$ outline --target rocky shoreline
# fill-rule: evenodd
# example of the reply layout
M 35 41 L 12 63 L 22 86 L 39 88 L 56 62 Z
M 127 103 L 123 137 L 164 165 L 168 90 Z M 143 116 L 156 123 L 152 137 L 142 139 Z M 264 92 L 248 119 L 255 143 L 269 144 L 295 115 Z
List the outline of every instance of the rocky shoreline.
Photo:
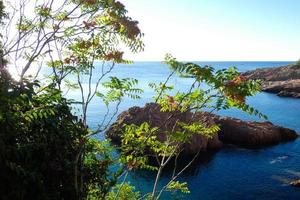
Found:
M 254 70 L 246 72 L 242 75 L 250 79 L 257 79 L 262 80 L 262 89 L 263 91 L 277 94 L 279 96 L 289 97 L 300 98 L 300 65 L 298 64 L 295 64 L 291 65 L 279 67 L 269 68 L 261 68 Z
M 183 150 L 183 154 L 188 155 L 197 153 L 199 151 L 207 151 L 215 149 L 219 149 L 225 144 L 232 144 L 241 147 L 250 148 L 254 148 L 277 144 L 283 142 L 295 140 L 298 136 L 294 130 L 274 125 L 270 122 L 263 122 L 245 121 L 229 117 L 223 117 L 205 112 L 197 112 L 193 117 L 193 113 L 189 112 L 184 113 L 168 112 L 160 112 L 160 106 L 154 103 L 149 103 L 142 107 L 133 107 L 128 110 L 123 112 L 119 115 L 117 121 L 106 131 L 106 137 L 110 138 L 113 143 L 119 144 L 122 133 L 122 126 L 125 124 L 134 124 L 139 125 L 144 122 L 148 122 L 152 127 L 161 127 L 161 131 L 156 132 L 159 140 L 164 141 L 165 137 L 164 136 L 163 131 L 170 130 L 178 120 L 185 122 L 195 121 L 199 121 L 207 125 L 218 124 L 220 127 L 220 131 L 210 139 L 200 134 L 194 134 L 189 142 L 182 144 Z M 167 120 L 171 115 L 173 115 L 172 120 Z

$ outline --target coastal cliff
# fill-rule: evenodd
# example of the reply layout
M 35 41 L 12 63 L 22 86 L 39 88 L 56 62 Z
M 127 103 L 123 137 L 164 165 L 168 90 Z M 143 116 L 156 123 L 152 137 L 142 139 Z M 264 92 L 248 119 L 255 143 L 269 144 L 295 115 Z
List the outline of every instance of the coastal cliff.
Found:
M 246 72 L 243 75 L 250 79 L 257 79 L 262 80 L 262 90 L 266 92 L 275 93 L 279 96 L 291 97 L 300 98 L 300 64 L 295 64 L 291 65 L 279 67 L 269 68 L 261 68 L 254 70 Z
M 182 144 L 183 148 L 183 154 L 193 154 L 199 151 L 204 151 L 221 148 L 223 144 L 233 144 L 237 146 L 253 148 L 276 144 L 286 141 L 295 140 L 298 136 L 296 132 L 290 129 L 274 125 L 270 122 L 263 122 L 243 121 L 235 118 L 223 117 L 205 112 L 198 112 L 192 117 L 194 113 L 188 112 L 183 113 L 165 112 L 160 112 L 160 106 L 154 103 L 149 103 L 142 107 L 133 107 L 128 110 L 121 113 L 118 117 L 117 121 L 107 130 L 106 135 L 109 138 L 116 144 L 120 144 L 122 133 L 122 128 L 124 124 L 134 124 L 139 125 L 147 121 L 152 127 L 162 127 L 160 131 L 157 132 L 158 139 L 162 141 L 165 139 L 163 132 L 165 130 L 170 130 L 178 120 L 185 122 L 198 121 L 205 123 L 207 125 L 218 124 L 220 127 L 220 132 L 210 139 L 200 134 L 193 135 L 189 142 Z M 174 116 L 169 120 L 170 115 Z

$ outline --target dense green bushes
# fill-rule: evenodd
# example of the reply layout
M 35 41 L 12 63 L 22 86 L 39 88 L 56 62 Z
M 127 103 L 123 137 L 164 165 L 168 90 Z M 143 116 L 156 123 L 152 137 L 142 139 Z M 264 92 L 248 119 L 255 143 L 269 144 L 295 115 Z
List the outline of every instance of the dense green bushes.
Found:
M 98 194 L 105 195 L 114 183 L 114 177 L 111 182 L 107 173 L 107 168 L 111 163 L 109 157 L 105 156 L 107 151 L 103 151 L 104 147 L 94 140 L 84 138 L 88 131 L 76 117 L 72 115 L 69 105 L 67 100 L 62 97 L 60 91 L 49 86 L 35 92 L 38 83 L 32 83 L 25 81 L 21 83 L 13 81 L 7 71 L 2 69 L 0 73 L 0 125 L 1 129 L 0 138 L 0 179 L 1 183 L 0 192 L 2 199 L 76 199 L 76 195 L 83 196 L 87 196 L 88 190 L 98 184 Z M 85 156 L 84 166 L 80 168 L 83 172 L 78 172 L 78 178 L 74 169 L 77 154 L 83 149 L 87 153 Z M 82 188 L 76 193 L 74 184 L 76 176 L 78 182 L 82 182 Z M 102 155 L 101 159 L 96 157 L 96 152 Z M 80 144 L 86 139 L 84 147 Z

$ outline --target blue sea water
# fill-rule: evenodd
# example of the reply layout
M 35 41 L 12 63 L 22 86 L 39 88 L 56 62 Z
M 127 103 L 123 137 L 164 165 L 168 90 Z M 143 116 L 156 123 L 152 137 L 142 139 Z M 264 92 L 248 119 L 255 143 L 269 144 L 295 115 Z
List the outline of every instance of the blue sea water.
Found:
M 187 182 L 191 193 L 186 195 L 172 194 L 165 194 L 162 199 L 202 199 L 211 200 L 216 199 L 220 200 L 231 199 L 260 199 L 277 200 L 281 199 L 288 200 L 300 199 L 300 189 L 289 186 L 286 181 L 300 179 L 300 138 L 295 141 L 281 144 L 270 147 L 258 149 L 245 149 L 232 146 L 225 146 L 222 150 L 200 157 L 179 179 Z M 157 83 L 165 80 L 170 72 L 167 66 L 157 62 L 138 62 L 128 65 L 120 64 L 112 71 L 111 76 L 117 76 L 122 78 L 129 77 L 135 78 L 139 80 L 139 87 L 145 89 L 141 99 L 137 100 L 126 99 L 120 106 L 119 112 L 123 111 L 133 106 L 142 106 L 146 103 L 152 101 L 152 97 L 154 93 L 148 86 L 149 81 Z M 247 102 L 268 116 L 269 120 L 275 124 L 287 127 L 295 130 L 300 134 L 300 99 L 287 98 L 279 97 L 273 94 L 261 92 L 253 97 L 249 98 Z M 272 67 L 290 64 L 290 62 L 197 62 L 202 65 L 211 65 L 218 69 L 235 66 L 241 71 L 245 71 L 263 67 Z M 153 185 L 155 174 L 143 171 L 140 171 L 135 173 L 131 173 L 129 177 L 130 182 L 136 186 L 136 188 L 145 192 L 150 191 Z M 88 113 L 88 123 L 91 128 L 96 128 L 97 124 L 102 120 L 106 110 L 102 103 L 98 100 L 94 100 L 91 104 Z M 222 111 L 218 114 L 236 117 L 247 120 L 259 120 L 258 118 L 248 115 L 237 110 L 233 110 Z M 176 90 L 182 90 L 187 89 L 192 80 L 187 79 L 175 78 L 170 81 Z M 161 185 L 169 179 L 169 173 L 165 172 L 162 177 Z M 78 98 L 78 93 L 71 92 L 67 95 L 72 98 Z M 98 138 L 102 139 L 104 135 L 99 135 Z

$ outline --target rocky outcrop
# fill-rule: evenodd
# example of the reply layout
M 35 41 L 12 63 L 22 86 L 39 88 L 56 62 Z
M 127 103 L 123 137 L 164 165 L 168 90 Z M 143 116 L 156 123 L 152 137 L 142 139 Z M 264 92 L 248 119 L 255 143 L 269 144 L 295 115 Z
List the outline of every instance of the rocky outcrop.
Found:
M 200 120 L 200 113 L 193 117 L 196 118 L 192 120 L 192 113 L 188 112 L 183 114 L 179 112 L 160 112 L 160 108 L 157 104 L 152 103 L 146 104 L 144 108 L 138 107 L 133 107 L 128 110 L 121 113 L 118 117 L 117 121 L 107 130 L 106 135 L 109 138 L 115 143 L 120 144 L 120 137 L 122 133 L 122 125 L 127 124 L 134 124 L 139 125 L 144 122 L 148 122 L 152 127 L 160 127 L 159 131 L 157 132 L 157 136 L 160 141 L 164 141 L 165 139 L 163 132 L 167 130 L 173 130 L 177 129 L 176 124 L 177 121 L 188 122 L 198 120 Z M 189 143 L 182 144 L 183 148 L 185 154 L 193 154 L 199 151 L 205 151 L 211 149 L 217 149 L 221 147 L 222 143 L 219 139 L 217 135 L 210 139 L 200 134 L 194 134 Z M 210 125 L 215 123 L 209 115 L 201 115 L 201 119 L 205 124 Z
M 110 127 L 106 133 L 106 136 L 111 139 L 115 143 L 120 143 L 120 139 L 122 132 L 122 125 L 127 124 L 134 124 L 139 125 L 144 122 L 148 122 L 151 126 L 160 128 L 157 134 L 159 140 L 164 141 L 165 139 L 163 132 L 166 130 L 175 130 L 177 121 L 189 122 L 194 121 L 202 122 L 207 125 L 218 124 L 221 128 L 220 132 L 210 139 L 200 134 L 195 134 L 188 143 L 182 144 L 185 154 L 193 154 L 199 151 L 206 151 L 212 149 L 218 149 L 224 144 L 232 144 L 243 147 L 259 147 L 267 145 L 276 144 L 280 142 L 292 140 L 296 139 L 298 136 L 295 131 L 285 128 L 273 125 L 271 122 L 259 122 L 243 121 L 238 119 L 227 117 L 222 117 L 204 112 L 199 112 L 194 114 L 190 112 L 183 113 L 177 112 L 160 112 L 160 107 L 156 104 L 150 103 L 142 107 L 133 107 L 119 115 L 117 121 Z
M 258 69 L 251 71 L 245 72 L 243 75 L 251 79 L 258 79 L 262 80 L 262 90 L 268 92 L 275 93 L 279 96 L 284 96 L 291 97 L 300 98 L 300 65 L 294 64 L 296 65 L 291 65 L 279 67 L 271 68 L 264 68 Z
M 276 81 L 263 82 L 262 86 L 262 90 L 268 92 L 275 93 L 279 96 L 291 97 L 300 98 L 300 79 L 295 79 L 297 80 Z
M 296 132 L 290 129 L 274 125 L 270 122 L 265 122 L 243 121 L 235 118 L 227 117 L 217 117 L 215 122 L 220 125 L 219 139 L 224 143 L 228 143 L 233 144 L 238 146 L 249 147 L 258 147 L 276 144 L 282 142 L 296 139 L 298 135 L 297 136 Z

